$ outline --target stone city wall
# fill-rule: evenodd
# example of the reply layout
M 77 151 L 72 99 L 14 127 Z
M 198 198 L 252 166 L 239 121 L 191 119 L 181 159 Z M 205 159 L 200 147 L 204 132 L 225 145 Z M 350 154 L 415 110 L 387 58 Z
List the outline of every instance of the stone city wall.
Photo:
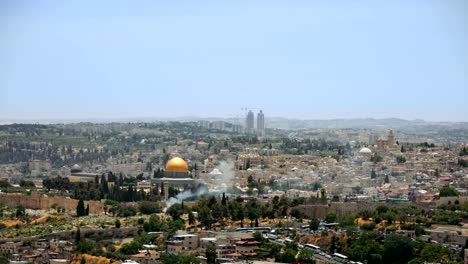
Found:
M 15 207 L 18 205 L 22 205 L 26 208 L 33 209 L 50 209 L 55 204 L 58 206 L 66 209 L 66 211 L 75 212 L 79 200 L 69 198 L 59 197 L 47 197 L 46 195 L 35 193 L 30 194 L 30 195 L 18 193 L 0 193 L 0 205 L 3 205 L 11 207 Z M 85 206 L 89 205 L 89 210 L 92 214 L 104 212 L 103 204 L 99 201 L 85 201 Z
M 444 205 L 450 205 L 457 204 L 461 205 L 468 202 L 468 197 L 466 196 L 461 196 L 457 197 L 453 196 L 451 197 L 440 197 L 439 201 L 438 199 L 437 202 L 437 206 Z
M 335 212 L 338 218 L 345 214 L 352 213 L 356 213 L 362 210 L 368 210 L 373 211 L 378 205 L 377 203 L 365 202 L 348 202 L 346 203 L 332 203 L 329 205 L 305 205 L 299 206 L 299 210 L 308 218 L 318 218 L 323 219 L 328 212 Z

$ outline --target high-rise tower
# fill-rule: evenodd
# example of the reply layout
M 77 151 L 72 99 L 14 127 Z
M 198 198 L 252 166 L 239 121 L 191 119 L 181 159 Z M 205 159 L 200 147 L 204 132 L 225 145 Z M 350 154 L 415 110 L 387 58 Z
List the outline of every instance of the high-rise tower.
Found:
M 260 110 L 260 111 L 257 115 L 257 132 L 259 135 L 264 136 L 265 132 L 265 125 L 264 114 L 262 110 Z
M 246 128 L 247 132 L 251 133 L 254 129 L 254 114 L 250 109 L 249 111 L 246 118 Z

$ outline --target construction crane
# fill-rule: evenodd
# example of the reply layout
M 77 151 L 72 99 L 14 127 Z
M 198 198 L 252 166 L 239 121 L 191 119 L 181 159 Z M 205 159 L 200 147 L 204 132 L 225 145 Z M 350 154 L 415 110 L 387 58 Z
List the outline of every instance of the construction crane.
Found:
M 246 116 L 248 114 L 246 113 L 250 110 L 261 110 L 258 108 L 254 107 L 252 108 L 245 107 L 241 108 L 241 112 L 242 110 Z

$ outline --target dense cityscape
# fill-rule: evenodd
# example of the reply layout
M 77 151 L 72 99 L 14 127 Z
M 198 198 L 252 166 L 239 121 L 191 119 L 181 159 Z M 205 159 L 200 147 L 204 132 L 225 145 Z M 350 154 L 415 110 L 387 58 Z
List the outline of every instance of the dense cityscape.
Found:
M 0 264 L 468 264 L 468 0 L 294 0 L 290 1 L 240 0 L 117 1 L 113 0 L 0 0 Z
M 283 263 L 466 263 L 468 230 L 468 145 L 463 144 L 468 134 L 464 124 L 439 126 L 446 134 L 431 135 L 408 128 L 315 128 L 288 130 L 269 127 L 263 112 L 248 111 L 243 122 L 210 121 L 98 123 L 10 124 L 0 125 L 0 161 L 1 191 L 0 250 L 2 263 Z

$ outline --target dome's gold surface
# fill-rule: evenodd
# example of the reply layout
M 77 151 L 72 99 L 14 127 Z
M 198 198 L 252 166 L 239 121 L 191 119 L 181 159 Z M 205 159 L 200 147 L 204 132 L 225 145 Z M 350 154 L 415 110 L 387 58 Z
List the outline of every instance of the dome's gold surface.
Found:
M 166 167 L 166 172 L 188 172 L 188 165 L 183 159 L 178 157 L 175 157 L 173 158 L 167 162 Z

